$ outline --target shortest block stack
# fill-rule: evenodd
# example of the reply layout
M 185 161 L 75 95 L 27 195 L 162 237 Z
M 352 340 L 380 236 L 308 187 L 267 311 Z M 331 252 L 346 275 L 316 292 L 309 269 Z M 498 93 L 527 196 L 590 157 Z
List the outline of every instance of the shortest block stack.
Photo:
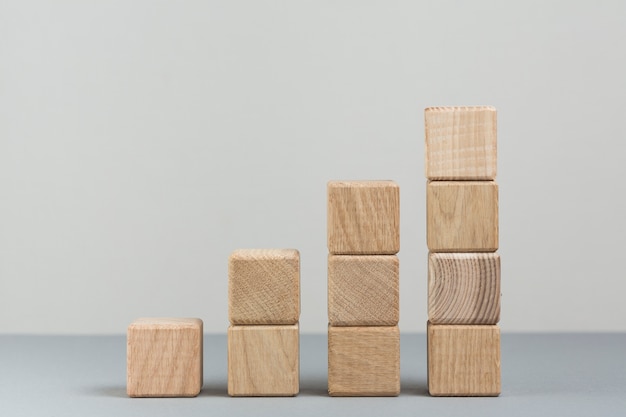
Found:
M 233 251 L 229 259 L 229 318 L 231 325 L 228 330 L 228 394 L 232 396 L 293 396 L 299 393 L 299 327 L 298 323 L 300 311 L 300 258 L 298 250 L 286 249 L 249 249 Z
M 203 324 L 200 319 L 192 318 L 143 318 L 135 321 L 129 325 L 127 333 L 127 394 L 131 397 L 193 397 L 198 395 L 202 387 L 203 375 L 203 364 L 202 360 L 203 348 Z
M 329 319 L 328 336 L 328 391 L 331 396 L 397 396 L 400 391 L 400 335 L 398 326 L 399 316 L 399 262 L 396 254 L 399 250 L 399 187 L 393 181 L 330 181 L 328 185 L 328 312 Z
M 488 106 L 471 107 L 439 107 L 425 109 L 427 199 L 427 243 L 430 251 L 428 261 L 428 387 L 432 396 L 496 396 L 500 394 L 500 331 L 497 325 L 500 318 L 500 256 L 494 252 L 498 249 L 498 186 L 495 181 L 496 171 L 496 109 Z

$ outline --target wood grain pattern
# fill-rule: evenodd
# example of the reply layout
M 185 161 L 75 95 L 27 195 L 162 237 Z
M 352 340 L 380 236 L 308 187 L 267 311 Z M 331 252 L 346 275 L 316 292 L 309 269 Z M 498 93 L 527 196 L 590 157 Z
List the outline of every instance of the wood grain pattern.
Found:
M 425 109 L 425 132 L 426 178 L 433 180 L 494 180 L 496 176 L 497 164 L 497 113 L 495 108 L 488 106 L 478 106 L 474 107 L 433 107 Z
M 354 255 L 379 254 L 396 254 L 399 250 L 400 245 L 399 230 L 399 186 L 392 181 L 330 181 L 327 188 L 328 196 L 328 249 L 331 254 L 350 254 Z
M 229 258 L 229 319 L 232 324 L 294 324 L 298 322 L 300 313 L 300 256 L 298 251 L 293 249 L 244 249 L 234 251 Z
M 429 323 L 427 332 L 428 336 L 428 383 L 430 396 L 497 396 L 501 392 L 500 357 L 500 328 L 496 325 L 435 325 Z
M 397 326 L 374 327 L 339 327 L 329 326 L 328 333 L 328 388 L 330 396 L 397 396 L 400 392 L 400 334 Z
M 228 395 L 233 396 L 293 396 L 298 394 L 299 390 L 299 324 L 293 325 L 263 326 L 231 326 L 228 330 Z
M 328 255 L 328 313 L 330 326 L 393 326 L 399 323 L 399 261 L 396 255 Z
M 500 316 L 500 256 L 496 253 L 430 253 L 428 261 L 428 311 L 430 324 L 497 324 Z
M 198 395 L 202 387 L 203 324 L 200 319 L 192 318 L 143 318 L 135 321 L 129 325 L 127 332 L 127 394 L 131 397 L 192 397 Z
M 492 181 L 430 181 L 427 185 L 427 242 L 430 252 L 492 252 L 498 250 L 498 185 Z

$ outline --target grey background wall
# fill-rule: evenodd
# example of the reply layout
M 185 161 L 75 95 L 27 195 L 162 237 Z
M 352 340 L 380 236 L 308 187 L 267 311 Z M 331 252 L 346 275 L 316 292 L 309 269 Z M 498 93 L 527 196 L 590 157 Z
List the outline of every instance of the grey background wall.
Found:
M 394 179 L 401 185 L 401 330 L 424 331 L 426 316 L 425 181 L 423 171 L 423 108 L 434 105 L 492 104 L 499 109 L 499 166 L 503 309 L 503 331 L 626 331 L 624 252 L 626 245 L 625 153 L 626 75 L 626 3 L 621 1 L 425 2 L 403 1 L 250 1 L 230 2 L 98 1 L 8 1 L 0 4 L 0 333 L 121 333 L 136 316 L 196 316 L 204 319 L 207 332 L 225 332 L 227 322 L 227 256 L 238 247 L 296 247 L 302 254 L 302 332 L 326 332 L 326 182 L 331 179 Z

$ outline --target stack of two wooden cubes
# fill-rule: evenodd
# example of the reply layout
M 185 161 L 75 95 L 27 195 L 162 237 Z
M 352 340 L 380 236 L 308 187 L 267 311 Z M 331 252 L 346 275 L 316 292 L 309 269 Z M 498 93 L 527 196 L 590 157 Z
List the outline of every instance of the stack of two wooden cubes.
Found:
M 399 262 L 396 255 L 399 250 L 399 187 L 391 181 L 353 181 L 347 182 L 333 181 L 328 183 L 328 313 L 329 317 L 328 340 L 328 388 L 330 396 L 394 396 L 400 393 L 400 337 L 398 325 L 399 317 Z
M 493 396 L 500 394 L 500 331 L 497 325 L 500 315 L 500 257 L 495 252 L 498 248 L 498 186 L 495 182 L 496 170 L 496 110 L 491 107 L 447 107 L 427 108 L 425 113 L 427 197 L 427 242 L 429 250 L 428 269 L 428 382 L 430 394 L 436 396 Z
M 300 302 L 300 256 L 298 251 L 293 249 L 248 249 L 234 251 L 229 257 L 229 318 L 231 325 L 228 330 L 228 393 L 232 396 L 293 396 L 299 393 L 299 330 Z

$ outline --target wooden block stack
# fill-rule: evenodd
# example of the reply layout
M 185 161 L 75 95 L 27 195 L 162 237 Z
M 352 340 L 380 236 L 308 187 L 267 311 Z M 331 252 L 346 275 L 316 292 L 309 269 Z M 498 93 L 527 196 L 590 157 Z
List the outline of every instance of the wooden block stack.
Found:
M 329 317 L 328 338 L 328 391 L 331 396 L 397 396 L 400 391 L 400 338 L 398 325 L 399 317 L 399 262 L 396 255 L 399 250 L 399 187 L 393 181 L 357 181 L 345 182 L 333 181 L 328 183 L 328 313 Z
M 231 325 L 228 330 L 228 393 L 232 396 L 296 396 L 299 391 L 299 332 L 300 298 L 300 258 L 298 250 L 260 249 L 234 251 L 229 258 L 229 318 Z
M 196 318 L 142 318 L 135 321 L 129 325 L 127 333 L 127 394 L 131 397 L 192 397 L 198 395 L 202 387 L 203 371 L 202 357 L 203 351 L 203 324 L 201 320 Z
M 427 200 L 427 242 L 429 250 L 428 271 L 428 387 L 432 396 L 496 396 L 500 394 L 500 331 L 497 325 L 500 314 L 500 257 L 495 252 L 498 248 L 498 186 L 495 182 L 496 171 L 497 135 L 496 111 L 493 107 L 482 106 L 478 107 L 438 107 L 425 109 Z

